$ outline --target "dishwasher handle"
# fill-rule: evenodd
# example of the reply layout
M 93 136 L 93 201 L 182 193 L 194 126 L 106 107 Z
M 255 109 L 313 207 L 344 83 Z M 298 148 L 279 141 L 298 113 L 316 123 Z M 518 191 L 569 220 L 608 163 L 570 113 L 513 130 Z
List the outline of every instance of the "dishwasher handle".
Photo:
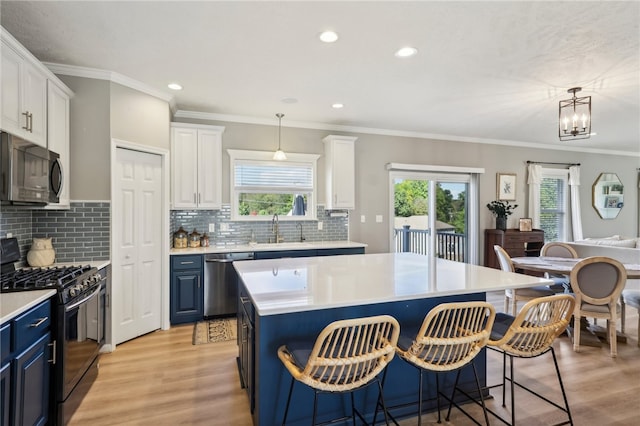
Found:
M 205 262 L 212 263 L 229 263 L 235 261 L 232 259 L 224 258 L 226 259 L 205 259 Z

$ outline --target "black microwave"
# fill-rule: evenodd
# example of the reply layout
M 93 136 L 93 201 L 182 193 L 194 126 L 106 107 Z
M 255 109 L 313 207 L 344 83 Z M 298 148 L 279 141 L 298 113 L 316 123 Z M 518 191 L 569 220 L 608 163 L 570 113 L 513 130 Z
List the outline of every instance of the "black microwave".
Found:
M 1 203 L 20 204 L 39 204 L 58 203 L 63 184 L 62 175 L 62 168 L 58 154 L 45 148 L 5 132 L 0 132 L 0 199 Z

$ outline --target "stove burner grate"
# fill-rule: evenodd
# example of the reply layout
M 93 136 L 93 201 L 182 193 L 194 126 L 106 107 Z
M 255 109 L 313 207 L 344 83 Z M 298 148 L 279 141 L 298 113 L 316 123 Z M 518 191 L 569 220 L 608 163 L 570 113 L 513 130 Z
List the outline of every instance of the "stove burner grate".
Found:
M 93 269 L 89 266 L 67 266 L 65 267 L 60 267 L 24 269 L 3 273 L 0 279 L 0 287 L 3 292 L 31 290 L 50 289 L 56 289 L 60 291 L 66 286 L 75 282 L 78 277 Z

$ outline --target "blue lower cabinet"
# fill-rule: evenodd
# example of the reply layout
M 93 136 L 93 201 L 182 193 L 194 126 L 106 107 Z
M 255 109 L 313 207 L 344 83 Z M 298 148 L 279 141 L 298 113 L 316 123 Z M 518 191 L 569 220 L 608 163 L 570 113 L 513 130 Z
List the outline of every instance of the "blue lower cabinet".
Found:
M 0 374 L 0 401 L 1 405 L 0 410 L 1 414 L 0 417 L 0 424 L 3 426 L 8 426 L 10 423 L 10 408 L 11 373 L 11 366 L 10 362 L 1 365 Z
M 204 313 L 204 292 L 203 281 L 202 258 L 201 254 L 192 256 L 172 256 L 170 307 L 170 320 L 171 324 L 178 324 L 196 322 L 203 319 Z
M 171 306 L 170 319 L 172 324 L 178 324 L 191 322 L 195 322 L 202 319 L 204 314 L 203 303 L 202 274 L 195 272 L 182 271 L 172 274 Z
M 309 250 L 288 250 L 266 251 L 258 251 L 254 253 L 254 259 L 273 259 L 282 258 L 305 257 L 311 257 L 316 255 L 316 249 L 311 249 Z
M 316 256 L 324 256 L 341 255 L 345 255 L 364 254 L 365 252 L 364 247 L 353 247 L 351 248 L 340 248 L 320 249 L 316 250 Z
M 284 258 L 303 257 L 324 256 L 341 255 L 364 254 L 365 250 L 364 247 L 352 247 L 348 248 L 335 248 L 319 249 L 297 250 L 260 251 L 255 252 L 254 257 L 256 259 L 269 259 Z
M 1 351 L 2 355 L 0 386 L 0 400 L 1 406 L 0 417 L 2 426 L 11 425 L 21 426 L 46 425 L 49 419 L 50 382 L 52 373 L 51 352 L 52 339 L 51 330 L 51 302 L 47 300 L 3 324 L 0 328 Z
M 15 381 L 15 403 L 14 424 L 19 425 L 45 425 L 48 419 L 49 401 L 49 379 L 50 375 L 49 352 L 50 333 L 47 333 L 15 358 L 12 374 Z

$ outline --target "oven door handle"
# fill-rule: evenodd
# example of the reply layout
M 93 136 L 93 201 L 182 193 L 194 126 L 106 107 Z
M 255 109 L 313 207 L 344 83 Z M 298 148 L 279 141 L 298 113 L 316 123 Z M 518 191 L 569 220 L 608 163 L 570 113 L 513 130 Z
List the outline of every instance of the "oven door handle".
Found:
M 97 288 L 92 294 L 86 297 L 81 300 L 74 303 L 67 307 L 65 307 L 65 312 L 68 312 L 80 305 L 91 299 L 97 295 L 98 295 L 101 289 L 101 285 L 97 287 Z

